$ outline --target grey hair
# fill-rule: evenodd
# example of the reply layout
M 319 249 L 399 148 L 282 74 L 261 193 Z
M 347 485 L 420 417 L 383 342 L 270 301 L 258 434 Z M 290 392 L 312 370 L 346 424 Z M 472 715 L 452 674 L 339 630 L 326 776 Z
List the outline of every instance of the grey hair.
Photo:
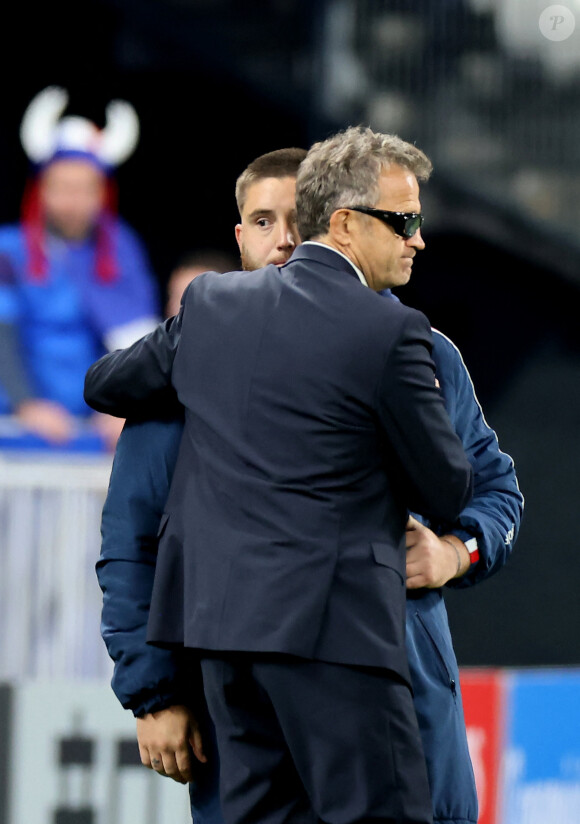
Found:
M 379 177 L 382 171 L 392 165 L 399 166 L 413 173 L 419 182 L 427 180 L 432 172 L 432 164 L 428 157 L 415 146 L 395 135 L 378 133 L 365 126 L 352 126 L 327 139 L 313 144 L 300 166 L 297 177 L 296 200 L 298 230 L 302 240 L 308 240 L 326 233 L 329 228 L 331 215 L 337 208 L 358 205 L 374 206 L 379 198 Z

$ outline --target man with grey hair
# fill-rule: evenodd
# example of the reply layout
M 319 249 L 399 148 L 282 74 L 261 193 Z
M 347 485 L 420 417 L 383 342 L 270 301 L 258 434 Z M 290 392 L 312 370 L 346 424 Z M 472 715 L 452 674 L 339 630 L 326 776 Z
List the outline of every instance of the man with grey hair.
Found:
M 405 645 L 405 528 L 408 510 L 420 511 L 440 522 L 452 523 L 471 497 L 472 471 L 436 390 L 429 323 L 422 314 L 374 293 L 408 281 L 414 255 L 422 246 L 418 177 L 428 176 L 430 161 L 411 145 L 363 128 L 350 129 L 312 147 L 297 179 L 298 222 L 303 239 L 286 265 L 242 273 L 199 275 L 188 288 L 179 314 L 133 346 L 101 358 L 87 373 L 84 396 L 95 409 L 125 417 L 152 412 L 172 382 L 186 411 L 186 423 L 162 529 L 148 639 L 165 645 L 180 641 L 200 654 L 208 703 L 218 739 L 222 807 L 226 822 L 392 822 L 426 824 L 432 817 L 425 765 L 412 701 Z
M 408 181 L 399 180 L 404 186 L 407 181 L 411 184 L 412 194 L 418 200 L 418 187 L 414 183 L 427 181 L 432 173 L 432 163 L 422 151 L 395 135 L 375 133 L 370 130 L 352 127 L 327 140 L 313 145 L 301 165 L 297 176 L 296 203 L 300 236 L 304 241 L 327 232 L 333 212 L 344 207 L 374 206 L 380 197 L 379 172 L 388 167 L 397 167 Z M 422 223 L 419 213 L 415 213 L 412 234 L 407 233 L 415 246 L 417 241 L 420 248 L 424 248 L 418 231 Z M 391 217 L 386 221 L 390 226 L 395 218 Z M 409 175 L 415 178 L 415 182 L 410 180 Z M 403 237 L 406 233 L 395 232 Z M 324 167 L 324 175 L 319 173 Z
M 332 235 L 332 246 L 357 266 L 361 281 L 375 291 L 402 285 L 409 281 L 415 253 L 425 247 L 420 231 L 423 219 L 420 210 L 418 181 L 427 180 L 432 170 L 431 162 L 419 149 L 395 136 L 376 133 L 368 129 L 352 127 L 327 140 L 314 144 L 300 167 L 296 185 L 297 228 L 303 241 L 315 239 L 327 243 L 328 234 Z M 386 235 L 389 241 L 386 245 L 374 242 Z M 380 204 L 398 207 L 393 209 L 372 208 Z

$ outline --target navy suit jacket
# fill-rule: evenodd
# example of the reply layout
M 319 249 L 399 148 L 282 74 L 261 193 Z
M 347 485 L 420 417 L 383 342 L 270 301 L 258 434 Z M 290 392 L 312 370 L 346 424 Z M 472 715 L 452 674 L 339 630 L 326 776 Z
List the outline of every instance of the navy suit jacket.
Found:
M 472 471 L 436 388 L 429 322 L 420 312 L 380 297 L 362 285 L 349 262 L 329 248 L 308 244 L 299 246 L 288 263 L 251 272 L 201 275 L 188 287 L 178 316 L 132 346 L 101 358 L 87 373 L 84 397 L 93 408 L 125 417 L 152 411 L 171 381 L 186 412 L 185 428 L 161 533 L 148 639 L 206 649 L 281 652 L 341 663 L 388 667 L 409 679 L 405 647 L 405 525 L 409 508 L 439 521 L 452 523 L 471 498 Z

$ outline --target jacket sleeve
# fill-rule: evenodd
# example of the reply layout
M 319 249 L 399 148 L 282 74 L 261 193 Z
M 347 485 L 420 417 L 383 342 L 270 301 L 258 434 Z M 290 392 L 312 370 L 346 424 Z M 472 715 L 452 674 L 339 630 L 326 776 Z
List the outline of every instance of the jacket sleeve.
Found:
M 157 556 L 157 533 L 169 490 L 182 430 L 182 421 L 177 418 L 170 421 L 127 422 L 118 441 L 101 521 L 101 552 L 96 567 L 97 578 L 103 594 L 101 633 L 109 654 L 114 662 L 112 687 L 121 704 L 136 715 L 161 709 L 176 703 L 184 703 L 186 668 L 180 651 L 159 648 L 146 643 L 146 631 Z
M 499 570 L 508 560 L 519 531 L 525 501 L 520 491 L 512 458 L 501 450 L 494 430 L 488 425 L 476 396 L 470 376 L 459 351 L 452 342 L 434 329 L 433 336 L 434 342 L 433 357 L 448 412 L 474 471 L 474 494 L 472 500 L 463 510 L 452 526 L 445 529 L 456 534 L 464 541 L 474 536 L 477 541 L 479 558 L 462 578 L 450 581 L 447 586 L 465 587 L 487 578 Z
M 431 358 L 432 344 L 431 330 L 425 315 L 408 308 L 395 344 L 388 351 L 378 389 L 377 407 L 388 441 L 400 463 L 402 488 L 409 508 L 422 512 L 433 519 L 454 521 L 471 499 L 474 474 L 463 449 L 461 441 L 453 429 L 440 392 L 436 385 L 434 364 Z
M 124 418 L 151 418 L 164 413 L 170 405 L 175 408 L 175 392 L 171 384 L 172 367 L 180 336 L 182 316 L 181 312 L 176 316 L 161 323 L 154 330 L 126 348 L 113 351 L 103 356 L 90 367 L 85 377 L 84 394 L 85 403 L 97 411 Z

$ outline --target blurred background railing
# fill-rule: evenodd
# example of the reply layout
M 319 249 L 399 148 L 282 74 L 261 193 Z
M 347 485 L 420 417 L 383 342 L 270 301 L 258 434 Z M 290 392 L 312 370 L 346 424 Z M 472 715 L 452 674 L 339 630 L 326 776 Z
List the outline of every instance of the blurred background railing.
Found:
M 33 452 L 0 452 L 0 515 L 2 538 L 0 588 L 0 680 L 110 678 L 112 667 L 99 633 L 101 596 L 94 569 L 100 546 L 100 520 L 111 467 L 110 456 L 85 453 L 61 455 Z

